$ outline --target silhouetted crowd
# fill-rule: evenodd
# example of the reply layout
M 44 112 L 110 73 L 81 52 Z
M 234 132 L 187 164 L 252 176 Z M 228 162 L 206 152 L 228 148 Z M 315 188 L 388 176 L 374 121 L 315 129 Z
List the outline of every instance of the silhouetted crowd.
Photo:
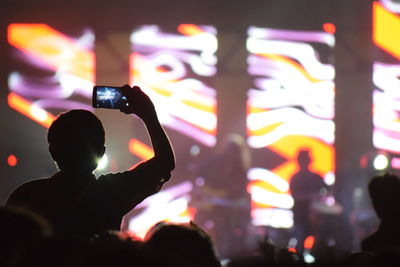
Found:
M 361 246 L 361 251 L 352 252 L 341 258 L 327 260 L 316 257 L 315 263 L 307 263 L 298 254 L 291 252 L 286 248 L 280 248 L 267 241 L 260 241 L 258 252 L 254 252 L 250 255 L 237 255 L 225 261 L 221 260 L 209 235 L 194 223 L 184 223 L 180 224 L 161 222 L 153 226 L 148 232 L 143 241 L 131 236 L 126 233 L 117 231 L 107 231 L 88 237 L 54 233 L 49 222 L 34 213 L 10 207 L 0 207 L 0 265 L 5 267 L 46 266 L 74 267 L 81 266 L 142 266 L 179 267 L 187 266 L 192 267 L 208 266 L 212 267 L 223 266 L 233 267 L 238 266 L 314 266 L 365 267 L 396 266 L 400 261 L 400 233 L 398 221 L 400 220 L 399 206 L 400 200 L 400 180 L 395 175 L 386 175 L 374 177 L 369 184 L 369 191 L 374 208 L 381 222 L 377 231 L 363 240 Z

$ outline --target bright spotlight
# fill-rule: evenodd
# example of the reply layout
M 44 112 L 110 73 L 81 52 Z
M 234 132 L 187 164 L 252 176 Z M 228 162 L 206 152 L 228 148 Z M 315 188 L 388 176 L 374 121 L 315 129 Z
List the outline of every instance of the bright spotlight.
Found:
M 386 155 L 382 154 L 378 154 L 374 159 L 373 161 L 373 165 L 376 170 L 381 171 L 387 169 L 389 165 L 389 159 Z
M 105 168 L 107 166 L 108 162 L 108 158 L 106 154 L 104 154 L 102 158 L 99 160 L 98 165 L 96 170 L 101 170 Z
M 307 263 L 311 263 L 315 262 L 315 259 L 310 253 L 306 252 L 304 254 L 304 261 Z
M 326 185 L 330 186 L 334 184 L 335 182 L 335 176 L 333 172 L 328 172 L 324 177 L 324 181 Z

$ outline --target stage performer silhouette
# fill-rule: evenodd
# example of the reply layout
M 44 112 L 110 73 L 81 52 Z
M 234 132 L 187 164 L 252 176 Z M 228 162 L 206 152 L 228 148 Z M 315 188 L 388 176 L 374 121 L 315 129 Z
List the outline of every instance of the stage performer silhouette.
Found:
M 298 154 L 297 158 L 300 169 L 290 180 L 290 189 L 294 202 L 293 210 L 294 228 L 294 236 L 296 239 L 296 250 L 299 255 L 302 256 L 304 252 L 304 241 L 307 236 L 316 233 L 315 229 L 315 225 L 313 222 L 311 206 L 313 202 L 318 200 L 321 196 L 321 190 L 326 187 L 326 186 L 321 176 L 311 171 L 309 167 L 311 162 L 311 158 L 308 150 L 301 150 Z

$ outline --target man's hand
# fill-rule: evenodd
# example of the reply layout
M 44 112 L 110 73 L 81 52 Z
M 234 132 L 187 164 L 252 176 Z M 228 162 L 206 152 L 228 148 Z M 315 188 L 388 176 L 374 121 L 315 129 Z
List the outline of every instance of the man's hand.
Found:
M 120 111 L 129 114 L 135 114 L 143 120 L 152 116 L 156 115 L 155 109 L 153 104 L 149 97 L 137 86 L 130 87 L 129 85 L 124 85 L 122 88 L 122 92 L 127 99 L 128 105 L 121 108 Z

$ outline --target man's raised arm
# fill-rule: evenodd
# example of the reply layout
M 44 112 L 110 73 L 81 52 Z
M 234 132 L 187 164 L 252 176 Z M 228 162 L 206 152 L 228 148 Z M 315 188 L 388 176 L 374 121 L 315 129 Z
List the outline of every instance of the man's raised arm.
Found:
M 175 158 L 173 150 L 169 140 L 164 130 L 159 121 L 153 104 L 149 97 L 137 86 L 132 87 L 125 85 L 122 90 L 128 101 L 128 105 L 122 108 L 121 111 L 127 114 L 135 114 L 142 119 L 147 129 L 154 151 L 154 157 L 147 162 L 159 171 L 164 174 L 163 178 L 168 180 L 170 177 L 170 173 L 175 167 Z

